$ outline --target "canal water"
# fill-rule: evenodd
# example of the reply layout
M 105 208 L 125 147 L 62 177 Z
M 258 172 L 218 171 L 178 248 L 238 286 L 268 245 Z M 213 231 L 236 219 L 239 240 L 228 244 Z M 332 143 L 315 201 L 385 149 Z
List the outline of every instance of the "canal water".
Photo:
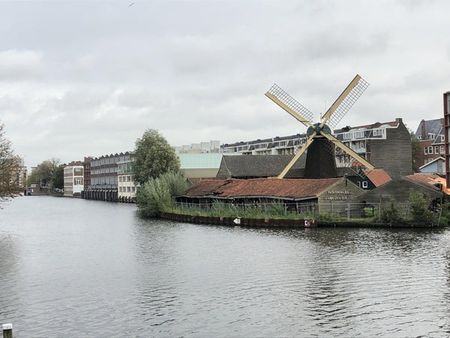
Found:
M 134 205 L 49 197 L 21 197 L 1 205 L 0 214 L 0 323 L 13 323 L 17 337 L 147 337 L 151 336 L 242 337 L 304 336 L 387 337 L 444 337 L 450 335 L 450 230 L 421 231 L 378 229 L 339 229 L 273 230 L 217 227 L 138 219 Z

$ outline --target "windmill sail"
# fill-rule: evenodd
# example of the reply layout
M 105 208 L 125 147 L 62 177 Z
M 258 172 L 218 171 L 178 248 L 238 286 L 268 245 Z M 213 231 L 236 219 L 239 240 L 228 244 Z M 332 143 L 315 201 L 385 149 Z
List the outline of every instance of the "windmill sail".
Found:
M 357 75 L 354 78 L 347 87 L 333 104 L 323 116 L 321 123 L 322 125 L 326 123 L 330 128 L 334 129 L 341 120 L 356 102 L 368 87 L 369 83 L 364 80 L 361 76 Z
M 276 84 L 274 84 L 265 95 L 290 114 L 295 118 L 307 126 L 310 126 L 313 122 L 314 114 L 291 96 L 280 87 Z

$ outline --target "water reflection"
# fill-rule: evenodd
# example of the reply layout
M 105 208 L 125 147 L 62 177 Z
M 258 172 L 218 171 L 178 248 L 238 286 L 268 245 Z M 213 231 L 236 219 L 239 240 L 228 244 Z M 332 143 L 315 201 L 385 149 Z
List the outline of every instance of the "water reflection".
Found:
M 158 221 L 145 221 L 136 217 L 134 206 L 79 200 L 43 198 L 20 198 L 0 212 L 0 320 L 13 322 L 21 337 L 72 336 L 144 337 L 152 336 L 445 336 L 449 333 L 450 295 L 450 231 L 442 231 L 367 229 L 332 229 L 278 230 L 213 227 Z

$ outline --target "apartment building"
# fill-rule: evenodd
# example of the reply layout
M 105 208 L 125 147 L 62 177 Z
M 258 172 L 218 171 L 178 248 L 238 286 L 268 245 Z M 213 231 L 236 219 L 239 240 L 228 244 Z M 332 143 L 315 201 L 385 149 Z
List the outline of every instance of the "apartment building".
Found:
M 90 199 L 110 201 L 118 201 L 118 163 L 126 161 L 130 155 L 129 151 L 124 153 L 118 153 L 92 158 L 90 161 L 90 186 L 84 191 L 83 198 Z
M 196 143 L 174 147 L 176 153 L 179 154 L 190 154 L 211 153 L 219 153 L 220 149 L 220 141 L 216 140 L 211 140 L 211 141 Z
M 136 191 L 138 186 L 134 181 L 132 173 L 132 169 L 133 155 L 130 153 L 126 153 L 123 160 L 118 162 L 118 169 L 117 173 L 118 177 L 118 200 L 122 202 L 134 202 L 136 198 Z
M 412 174 L 412 168 L 411 139 L 409 132 L 400 117 L 392 121 L 382 123 L 378 122 L 367 125 L 352 127 L 345 127 L 334 131 L 334 135 L 345 144 L 351 148 L 378 168 L 383 168 L 393 178 Z M 304 144 L 306 140 L 306 134 L 297 134 L 288 136 L 263 139 L 221 145 L 221 151 L 225 154 L 236 153 L 258 155 L 273 155 L 294 154 L 298 148 Z M 351 167 L 355 164 L 353 160 L 339 149 L 336 149 L 336 164 L 338 168 L 343 167 Z
M 232 154 L 237 153 L 245 155 L 281 155 L 294 154 L 298 147 L 304 144 L 306 140 L 306 134 L 296 134 L 288 136 L 260 139 L 249 141 L 242 141 L 234 143 L 221 145 L 221 152 L 225 154 Z
M 419 125 L 415 133 L 415 135 L 419 141 L 419 148 L 415 156 L 416 166 L 421 167 L 445 155 L 445 144 L 444 125 L 444 121 L 443 117 L 438 119 L 426 120 L 422 120 Z
M 64 197 L 81 197 L 81 194 L 84 189 L 84 170 L 83 163 L 80 161 L 70 163 L 64 167 Z
M 90 157 L 84 157 L 83 165 L 84 167 L 84 190 L 87 190 L 91 184 L 91 162 L 92 158 Z

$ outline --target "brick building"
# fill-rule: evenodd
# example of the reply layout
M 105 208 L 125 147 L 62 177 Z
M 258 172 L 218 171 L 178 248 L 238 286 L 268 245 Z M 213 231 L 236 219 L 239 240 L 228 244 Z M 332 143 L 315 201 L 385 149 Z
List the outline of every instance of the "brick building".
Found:
M 84 190 L 87 190 L 91 184 L 91 162 L 92 158 L 90 157 L 84 157 L 83 165 L 84 169 Z
M 419 125 L 415 133 L 416 138 L 419 140 L 419 148 L 415 154 L 415 162 L 418 167 L 422 167 L 428 163 L 434 161 L 440 157 L 445 155 L 445 147 L 444 124 L 444 118 L 428 120 L 422 120 Z
M 118 153 L 92 158 L 90 161 L 90 184 L 86 190 L 85 190 L 82 198 L 99 200 L 116 201 L 118 200 L 118 163 L 125 161 L 129 155 L 129 151 L 125 153 Z

